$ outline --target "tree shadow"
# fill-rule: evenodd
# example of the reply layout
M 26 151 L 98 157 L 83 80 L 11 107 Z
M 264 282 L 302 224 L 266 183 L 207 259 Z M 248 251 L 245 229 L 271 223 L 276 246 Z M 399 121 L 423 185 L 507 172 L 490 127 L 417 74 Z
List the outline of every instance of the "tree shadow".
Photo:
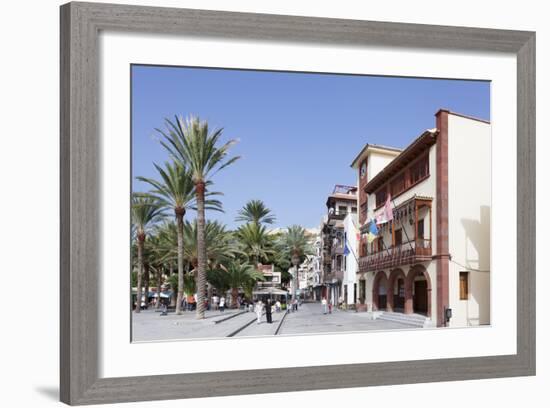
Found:
M 470 288 L 470 293 L 471 299 L 477 303 L 479 307 L 478 313 L 472 317 L 468 317 L 468 324 L 490 324 L 490 295 L 491 291 L 490 282 L 490 218 L 490 206 L 480 206 L 480 219 L 461 219 L 461 223 L 464 229 L 466 236 L 465 243 L 465 267 L 472 271 L 470 280 L 475 282 Z M 484 288 L 488 286 L 488 294 Z

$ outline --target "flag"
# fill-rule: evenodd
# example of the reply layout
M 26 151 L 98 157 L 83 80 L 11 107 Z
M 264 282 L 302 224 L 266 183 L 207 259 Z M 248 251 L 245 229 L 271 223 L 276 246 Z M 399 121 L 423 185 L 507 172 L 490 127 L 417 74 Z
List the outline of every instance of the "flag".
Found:
M 370 223 L 368 229 L 367 238 L 367 242 L 369 243 L 373 242 L 377 235 L 378 235 L 379 231 L 377 226 L 375 220 L 371 218 Z
M 379 231 L 375 221 L 372 218 L 369 227 L 369 233 L 372 233 L 374 236 L 378 235 Z
M 349 255 L 350 252 L 347 241 L 346 241 L 343 254 L 345 256 Z
M 353 228 L 355 232 L 356 236 L 356 241 L 359 242 L 360 242 L 361 238 L 361 234 L 359 229 L 355 224 L 352 220 L 352 222 Z
M 387 222 L 393 220 L 393 211 L 391 205 L 391 194 L 388 194 L 387 197 L 384 207 L 385 218 Z

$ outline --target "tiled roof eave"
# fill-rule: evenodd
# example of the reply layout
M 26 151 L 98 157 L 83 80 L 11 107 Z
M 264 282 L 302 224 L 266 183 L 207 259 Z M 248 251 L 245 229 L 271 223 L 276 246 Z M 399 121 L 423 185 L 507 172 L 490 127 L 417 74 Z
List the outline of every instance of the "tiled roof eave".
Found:
M 405 150 L 394 159 L 371 180 L 364 186 L 364 191 L 370 194 L 375 191 L 405 167 L 409 163 L 417 157 L 419 153 L 435 144 L 438 131 L 427 130 L 410 144 Z

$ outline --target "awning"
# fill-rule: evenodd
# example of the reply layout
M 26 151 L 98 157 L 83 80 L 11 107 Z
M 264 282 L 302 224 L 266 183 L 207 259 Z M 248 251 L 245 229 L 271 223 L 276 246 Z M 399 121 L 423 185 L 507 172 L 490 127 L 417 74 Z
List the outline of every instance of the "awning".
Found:
M 285 296 L 289 294 L 288 292 L 284 290 L 271 287 L 269 288 L 264 288 L 257 290 L 253 291 L 253 295 L 285 295 Z
M 172 296 L 172 292 L 161 292 L 160 295 L 161 298 L 170 298 Z M 157 298 L 157 293 L 153 293 L 150 297 Z

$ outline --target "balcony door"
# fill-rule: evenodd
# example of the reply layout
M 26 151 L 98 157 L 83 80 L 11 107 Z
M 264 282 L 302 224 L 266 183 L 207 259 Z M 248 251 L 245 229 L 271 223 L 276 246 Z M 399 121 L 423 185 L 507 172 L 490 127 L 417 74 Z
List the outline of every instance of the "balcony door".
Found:
M 395 283 L 396 289 L 394 295 L 394 311 L 400 312 L 404 312 L 405 298 L 405 279 L 401 278 L 398 278 Z
M 423 280 L 416 280 L 414 283 L 414 296 L 413 303 L 414 313 L 417 313 L 427 315 L 428 311 L 428 293 L 427 282 L 424 278 Z
M 378 310 L 386 310 L 387 306 L 387 291 L 386 282 L 382 281 L 379 285 L 378 290 Z

